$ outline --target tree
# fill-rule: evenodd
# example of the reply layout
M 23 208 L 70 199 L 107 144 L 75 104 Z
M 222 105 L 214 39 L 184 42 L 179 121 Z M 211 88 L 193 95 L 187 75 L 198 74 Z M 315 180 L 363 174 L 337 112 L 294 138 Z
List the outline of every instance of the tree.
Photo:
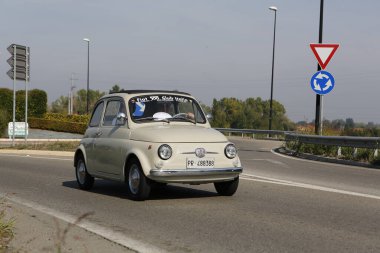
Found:
M 331 125 L 332 128 L 337 130 L 341 130 L 343 129 L 345 125 L 345 121 L 342 119 L 334 119 L 336 120 L 332 120 Z
M 214 99 L 212 109 L 213 118 L 212 125 L 213 127 L 234 128 L 257 129 L 268 129 L 269 125 L 269 109 L 270 107 L 269 100 L 264 101 L 260 98 L 249 98 L 244 101 L 233 98 L 223 98 L 219 100 Z M 284 106 L 277 101 L 273 101 L 273 116 L 272 125 L 274 129 L 283 130 L 291 130 L 295 129 L 295 124 L 286 117 L 286 112 Z
M 213 99 L 213 103 L 212 110 L 213 119 L 211 123 L 213 127 L 229 128 L 230 126 L 229 122 L 227 120 L 227 116 L 224 110 L 223 106 L 219 100 Z
M 41 117 L 46 113 L 47 109 L 47 94 L 45 91 L 37 89 L 33 89 L 28 92 L 28 116 L 31 117 Z M 19 121 L 24 121 L 25 119 L 25 90 L 19 90 L 17 91 L 16 92 L 16 120 Z M 13 113 L 12 107 L 11 106 L 11 116 Z
M 60 96 L 58 99 L 53 102 L 52 101 L 51 108 L 51 112 L 56 113 L 67 114 L 68 112 L 68 104 L 69 100 L 68 97 L 64 96 Z
M 29 115 L 32 117 L 42 117 L 47 111 L 47 104 L 48 100 L 47 98 L 47 94 L 45 91 L 37 89 L 32 89 L 28 94 L 28 105 Z
M 87 112 L 87 91 L 84 89 L 80 89 L 82 90 L 78 90 L 74 100 L 74 112 L 76 112 L 79 114 L 86 114 Z M 98 100 L 98 99 L 104 95 L 105 95 L 105 92 L 101 92 L 98 90 L 89 90 L 89 112 L 90 114 L 95 104 Z
M 203 104 L 200 100 L 199 104 L 203 110 L 206 115 L 208 114 L 212 114 L 212 109 L 211 107 L 206 105 L 207 104 Z
M 73 107 L 73 112 L 80 114 L 86 114 L 87 112 L 87 91 L 84 89 L 82 89 L 77 91 L 76 95 L 74 96 Z M 64 96 L 61 96 L 51 104 L 51 112 L 56 113 L 68 114 L 68 103 L 69 102 L 68 97 Z M 98 99 L 104 95 L 105 95 L 105 92 L 101 92 L 98 90 L 89 90 L 89 110 L 91 114 L 91 112 L 95 104 L 98 100 Z
M 120 87 L 116 84 L 110 89 L 112 90 L 109 90 L 109 93 L 119 92 L 120 91 Z
M 1 110 L 5 111 L 7 116 L 4 120 L 8 122 L 11 121 L 13 112 L 13 91 L 9 89 L 5 88 L 0 88 L 0 110 Z
M 347 118 L 345 124 L 345 130 L 352 129 L 355 127 L 355 124 L 353 119 L 351 118 Z

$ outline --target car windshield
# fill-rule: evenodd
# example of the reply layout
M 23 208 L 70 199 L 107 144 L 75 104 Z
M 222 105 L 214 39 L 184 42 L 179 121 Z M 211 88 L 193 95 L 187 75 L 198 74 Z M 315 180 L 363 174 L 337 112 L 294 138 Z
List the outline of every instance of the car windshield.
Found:
M 191 98 L 179 95 L 165 95 L 160 94 L 156 95 L 148 95 L 132 97 L 129 101 L 129 110 L 133 121 L 137 123 L 143 123 L 155 121 L 162 121 L 170 123 L 171 122 L 178 121 L 203 124 L 206 123 L 205 117 L 198 103 Z

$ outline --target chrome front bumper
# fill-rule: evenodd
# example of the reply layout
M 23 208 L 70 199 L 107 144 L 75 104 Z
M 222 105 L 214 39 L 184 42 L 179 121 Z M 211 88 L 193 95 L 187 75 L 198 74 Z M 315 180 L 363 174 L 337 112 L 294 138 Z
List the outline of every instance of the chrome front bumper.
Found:
M 178 183 L 205 183 L 231 180 L 237 177 L 242 173 L 243 169 L 241 166 L 236 168 L 204 169 L 182 169 L 160 170 L 154 169 L 150 171 L 150 173 L 148 177 L 156 181 L 171 183 L 169 182 Z

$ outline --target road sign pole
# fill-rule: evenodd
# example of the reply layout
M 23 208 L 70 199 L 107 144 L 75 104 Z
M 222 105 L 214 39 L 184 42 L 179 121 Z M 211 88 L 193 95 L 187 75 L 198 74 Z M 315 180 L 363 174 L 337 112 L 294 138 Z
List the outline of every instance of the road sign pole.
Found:
M 16 72 L 16 45 L 13 45 L 14 52 L 13 53 L 14 62 L 13 73 L 13 123 L 12 142 L 12 146 L 14 146 L 15 136 L 15 122 L 16 114 L 15 116 L 16 104 L 16 92 L 15 88 Z
M 320 95 L 320 116 L 321 114 L 320 118 L 319 133 L 319 135 L 322 135 L 323 133 L 323 111 L 324 107 L 323 103 L 324 99 L 324 95 Z
M 27 142 L 28 124 L 28 88 L 30 72 L 29 65 L 30 49 L 31 48 L 27 47 L 26 56 L 26 71 L 25 88 L 25 142 Z
M 316 97 L 316 103 L 315 130 L 315 134 L 318 135 L 322 135 L 322 124 L 323 126 L 322 118 L 323 120 L 322 112 L 321 107 L 322 109 L 322 104 L 323 100 L 321 95 L 317 94 Z M 319 43 L 322 43 L 323 37 L 323 14 L 324 0 L 321 0 L 320 5 L 320 14 L 319 33 Z M 317 70 L 319 71 L 321 70 L 321 66 L 320 68 L 319 64 Z

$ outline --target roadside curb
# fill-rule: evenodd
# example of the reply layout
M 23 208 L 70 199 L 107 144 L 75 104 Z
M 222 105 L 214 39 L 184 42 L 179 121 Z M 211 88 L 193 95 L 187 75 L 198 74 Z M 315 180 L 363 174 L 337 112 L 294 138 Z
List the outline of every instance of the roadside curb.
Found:
M 53 156 L 70 157 L 74 157 L 74 152 L 62 151 L 56 151 L 38 150 L 24 150 L 6 149 L 0 149 L 0 154 L 22 155 L 38 155 Z
M 303 159 L 322 162 L 332 163 L 346 165 L 376 169 L 380 169 L 380 166 L 377 166 L 361 162 L 359 162 L 348 160 L 336 159 L 338 158 L 325 157 L 309 154 L 301 153 L 291 150 L 289 150 L 283 147 L 273 149 L 273 151 L 280 154 Z

